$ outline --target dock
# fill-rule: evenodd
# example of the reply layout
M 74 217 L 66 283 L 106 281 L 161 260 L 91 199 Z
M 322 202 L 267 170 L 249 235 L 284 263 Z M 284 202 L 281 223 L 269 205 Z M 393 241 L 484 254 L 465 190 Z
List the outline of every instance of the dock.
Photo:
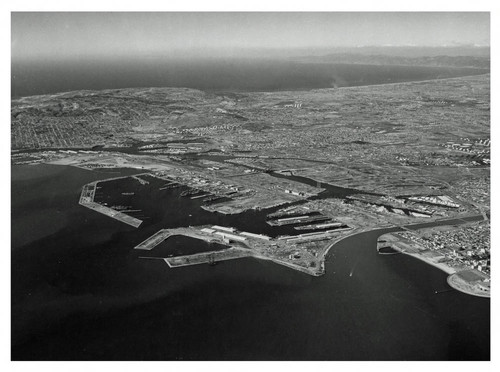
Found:
M 211 233 L 205 228 L 200 230 L 191 228 L 183 227 L 179 227 L 181 228 L 165 229 L 160 230 L 133 248 L 135 249 L 146 250 L 150 250 L 152 249 L 170 237 L 176 235 L 181 235 L 205 241 L 209 243 L 216 243 L 224 245 L 223 237 Z
M 118 211 L 95 202 L 94 201 L 95 193 L 97 186 L 97 182 L 93 182 L 83 186 L 82 191 L 80 197 L 79 204 L 85 207 L 127 224 L 136 228 L 140 226 L 143 221 L 128 215 L 125 213 Z
M 170 268 L 182 267 L 203 264 L 210 264 L 218 262 L 242 258 L 253 257 L 259 259 L 264 259 L 295 270 L 300 271 L 306 274 L 314 276 L 320 276 L 324 274 L 324 264 L 321 264 L 319 268 L 314 269 L 305 267 L 286 261 L 263 256 L 254 251 L 235 247 L 231 247 L 221 251 L 213 251 L 190 255 L 164 258 L 163 259 Z
M 119 221 L 127 224 L 136 228 L 140 226 L 143 221 L 123 213 L 104 206 L 100 204 L 93 202 L 81 203 L 80 201 L 80 205 L 84 206 L 97 212 L 103 214 Z
M 209 196 L 211 194 L 207 193 L 201 193 L 203 194 L 196 195 L 191 197 L 190 199 L 196 199 Z
M 152 249 L 161 243 L 172 235 L 168 230 L 162 229 L 157 232 L 133 248 L 135 249 L 146 250 L 150 250 Z
M 350 228 L 348 227 L 350 226 L 344 225 L 340 222 L 328 222 L 326 223 L 316 224 L 301 226 L 295 226 L 294 229 L 297 230 L 314 230 L 318 229 L 331 228 L 341 229 Z
M 267 220 L 266 223 L 272 226 L 280 226 L 296 224 L 302 223 L 313 222 L 317 222 L 326 221 L 330 220 L 330 218 L 322 215 L 315 215 L 313 216 L 303 215 L 301 216 L 297 216 L 284 218 L 280 218 L 275 220 Z
M 154 257 L 164 260 L 170 268 L 204 264 L 214 265 L 216 262 L 248 257 L 259 259 L 268 260 L 313 276 L 319 276 L 324 274 L 324 265 L 322 257 L 318 258 L 311 256 L 305 260 L 294 260 L 289 257 L 275 257 L 269 254 L 269 249 L 279 245 L 284 246 L 290 242 L 296 245 L 317 240 L 328 240 L 336 235 L 334 230 L 304 234 L 297 236 L 285 236 L 282 244 L 272 238 L 265 235 L 252 233 L 238 230 L 232 227 L 212 225 L 194 227 L 182 227 L 170 229 L 162 229 L 135 247 L 135 249 L 150 250 L 171 236 L 180 235 L 228 246 L 224 249 L 171 257 Z M 311 266 L 311 260 L 317 264 Z
M 141 175 L 134 175 L 130 177 L 138 181 L 141 185 L 145 185 L 149 184 L 149 181 L 143 180 L 145 179 L 138 177 Z
M 219 251 L 212 251 L 189 255 L 172 257 L 164 258 L 164 260 L 168 265 L 171 268 L 195 265 L 202 264 L 208 264 L 212 262 L 224 261 L 229 260 L 253 256 L 252 251 L 245 249 L 238 248 L 234 247 L 232 247 Z

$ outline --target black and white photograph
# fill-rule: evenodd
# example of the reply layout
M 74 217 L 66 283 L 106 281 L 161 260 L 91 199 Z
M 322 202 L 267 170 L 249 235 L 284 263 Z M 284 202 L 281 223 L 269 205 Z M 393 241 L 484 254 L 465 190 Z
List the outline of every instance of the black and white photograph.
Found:
M 4 146 L 6 153 L 6 226 L 10 226 L 10 255 L 5 259 L 10 306 L 9 363 L 34 361 L 291 362 L 491 361 L 491 313 L 490 36 L 491 10 L 330 10 L 187 10 L 42 10 L 11 7 L 8 15 L 10 26 L 9 96 L 4 101 L 10 108 Z

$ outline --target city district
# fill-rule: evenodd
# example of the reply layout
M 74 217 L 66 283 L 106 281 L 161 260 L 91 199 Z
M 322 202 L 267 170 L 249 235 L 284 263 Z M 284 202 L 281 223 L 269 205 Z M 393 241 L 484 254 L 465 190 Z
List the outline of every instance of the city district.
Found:
M 243 257 L 264 259 L 316 276 L 325 274 L 325 257 L 335 244 L 348 236 L 377 229 L 394 229 L 380 236 L 376 248 L 380 254 L 408 254 L 447 272 L 450 287 L 473 295 L 490 297 L 490 119 L 489 75 L 384 85 L 287 92 L 212 93 L 180 88 L 162 88 L 83 91 L 21 98 L 12 101 L 12 164 L 45 164 L 67 165 L 88 169 L 134 168 L 138 174 L 97 181 L 82 186 L 79 204 L 137 229 L 154 220 L 160 207 L 164 213 L 177 213 L 154 202 L 155 198 L 174 198 L 194 206 L 207 221 L 227 221 L 162 228 L 134 248 L 153 253 L 157 247 L 177 234 L 204 241 L 212 248 L 199 253 L 160 256 L 170 268 L 199 264 L 214 265 L 218 262 Z

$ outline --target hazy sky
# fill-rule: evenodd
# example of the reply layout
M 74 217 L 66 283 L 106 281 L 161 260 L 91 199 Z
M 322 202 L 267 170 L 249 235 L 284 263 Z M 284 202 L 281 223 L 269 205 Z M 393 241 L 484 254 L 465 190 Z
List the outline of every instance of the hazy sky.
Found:
M 45 57 L 136 55 L 190 51 L 213 53 L 213 49 L 230 50 L 236 48 L 283 48 L 376 45 L 417 45 L 421 46 L 450 45 L 456 43 L 490 45 L 490 23 L 489 14 L 476 12 L 460 13 L 439 12 L 429 13 L 410 12 L 406 13 L 377 12 L 363 13 L 149 13 L 12 13 L 12 59 L 27 59 Z

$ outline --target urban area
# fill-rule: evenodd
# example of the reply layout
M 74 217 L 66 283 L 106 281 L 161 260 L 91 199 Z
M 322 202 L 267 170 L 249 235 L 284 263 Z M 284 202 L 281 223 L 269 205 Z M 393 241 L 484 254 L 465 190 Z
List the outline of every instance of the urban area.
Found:
M 264 212 L 266 229 L 290 229 L 294 233 L 276 234 L 244 231 L 235 226 L 203 225 L 161 230 L 136 248 L 150 250 L 173 235 L 185 235 L 227 246 L 226 250 L 202 253 L 190 256 L 163 257 L 170 268 L 249 256 L 265 259 L 314 275 L 324 275 L 324 260 L 329 249 L 346 236 L 383 227 L 397 227 L 404 230 L 379 240 L 379 252 L 384 253 L 385 248 L 417 256 L 451 274 L 449 284 L 471 294 L 489 296 L 490 260 L 490 118 L 489 79 L 488 75 L 398 84 L 291 92 L 218 93 L 179 88 L 126 89 L 94 92 L 88 91 L 20 98 L 12 101 L 12 160 L 14 164 L 62 164 L 88 169 L 109 168 L 137 168 L 145 174 L 136 176 L 138 191 L 129 191 L 128 200 L 158 183 L 155 190 L 168 190 L 182 186 L 179 197 L 199 201 L 201 209 L 214 214 L 230 216 L 252 211 Z M 99 198 L 99 188 L 113 179 L 82 185 L 81 205 L 137 228 L 149 217 L 136 215 L 137 207 L 130 205 L 106 205 Z M 429 229 L 410 227 L 437 221 L 447 226 Z

